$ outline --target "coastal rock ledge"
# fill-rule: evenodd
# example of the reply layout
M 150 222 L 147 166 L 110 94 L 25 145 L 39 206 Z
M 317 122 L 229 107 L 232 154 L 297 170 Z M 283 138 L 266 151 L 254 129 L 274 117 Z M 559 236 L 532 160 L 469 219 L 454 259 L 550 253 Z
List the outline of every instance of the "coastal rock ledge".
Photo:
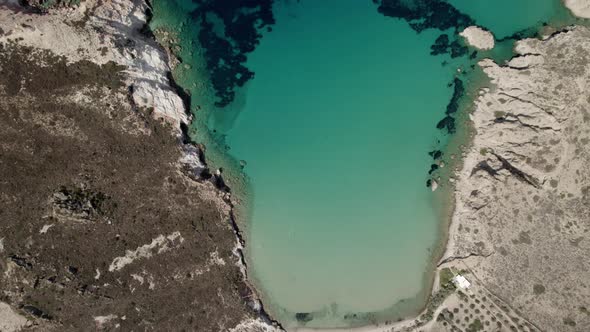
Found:
M 456 186 L 456 206 L 450 231 L 449 245 L 440 267 L 454 267 L 468 272 L 473 285 L 471 291 L 476 299 L 485 298 L 499 304 L 511 319 L 509 324 L 521 331 L 587 331 L 590 326 L 590 279 L 588 275 L 590 268 L 590 167 L 590 96 L 590 29 L 583 27 L 573 27 L 542 39 L 527 39 L 518 42 L 515 49 L 517 55 L 505 65 L 499 65 L 490 60 L 482 60 L 479 64 L 491 79 L 492 87 L 484 89 L 471 116 L 476 132 L 471 146 L 465 154 L 463 168 L 459 171 Z
M 576 16 L 580 17 L 581 18 L 590 18 L 590 1 L 588 0 L 564 0 L 564 3 L 567 8 Z
M 466 42 L 471 46 L 481 50 L 490 50 L 494 48 L 495 43 L 493 34 L 489 31 L 488 31 L 476 26 L 471 26 L 464 29 L 460 34 L 461 36 L 465 38 Z

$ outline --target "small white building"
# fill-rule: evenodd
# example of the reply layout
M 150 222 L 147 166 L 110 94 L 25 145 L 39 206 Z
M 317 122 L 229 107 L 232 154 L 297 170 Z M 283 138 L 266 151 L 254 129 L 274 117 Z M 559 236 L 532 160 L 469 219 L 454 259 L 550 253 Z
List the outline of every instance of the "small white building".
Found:
M 455 275 L 457 276 L 453 277 L 452 281 L 456 287 L 462 289 L 466 289 L 470 287 L 471 285 L 471 284 L 464 276 L 460 275 Z

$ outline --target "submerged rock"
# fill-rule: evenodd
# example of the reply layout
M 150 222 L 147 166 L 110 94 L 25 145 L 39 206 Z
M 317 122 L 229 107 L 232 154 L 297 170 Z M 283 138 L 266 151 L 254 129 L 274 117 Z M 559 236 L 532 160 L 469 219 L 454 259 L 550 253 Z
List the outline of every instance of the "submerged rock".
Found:
M 247 82 L 254 77 L 254 72 L 246 67 L 247 55 L 257 47 L 262 37 L 262 31 L 266 28 L 268 32 L 275 22 L 272 10 L 272 0 L 249 1 L 225 1 L 211 1 L 198 4 L 191 14 L 194 24 L 200 24 L 200 30 L 198 36 L 198 41 L 203 51 L 211 82 L 217 98 L 216 106 L 224 107 L 230 104 L 235 98 L 236 89 L 243 86 Z M 219 34 L 219 26 L 223 27 L 224 34 Z
M 313 315 L 310 313 L 296 313 L 295 317 L 297 321 L 305 323 L 310 322 L 312 319 L 313 321 Z
M 442 130 L 446 129 L 447 132 L 452 134 L 456 131 L 456 127 L 454 115 L 458 111 L 459 107 L 459 102 L 464 94 L 465 90 L 464 84 L 462 80 L 458 78 L 455 78 L 452 83 L 453 89 L 453 94 L 451 99 L 448 104 L 445 112 L 446 116 L 441 120 L 437 124 L 437 128 Z
M 467 54 L 468 49 L 457 40 L 457 33 L 466 27 L 475 24 L 475 21 L 468 15 L 462 12 L 446 1 L 442 0 L 418 0 L 414 1 L 392 0 L 382 0 L 376 2 L 379 4 L 378 11 L 384 16 L 406 20 L 413 30 L 419 33 L 429 29 L 435 29 L 442 32 L 450 29 L 454 30 L 451 37 L 445 33 L 440 35 L 431 47 L 431 55 L 449 54 L 453 58 L 460 57 Z
M 443 153 L 441 150 L 434 150 L 430 152 L 429 151 L 429 155 L 435 160 L 440 159 L 442 157 Z
M 431 55 L 435 55 L 448 54 L 453 58 L 461 57 L 467 54 L 469 50 L 464 46 L 460 44 L 454 36 L 451 42 L 447 34 L 441 34 L 435 41 L 435 42 L 431 47 Z

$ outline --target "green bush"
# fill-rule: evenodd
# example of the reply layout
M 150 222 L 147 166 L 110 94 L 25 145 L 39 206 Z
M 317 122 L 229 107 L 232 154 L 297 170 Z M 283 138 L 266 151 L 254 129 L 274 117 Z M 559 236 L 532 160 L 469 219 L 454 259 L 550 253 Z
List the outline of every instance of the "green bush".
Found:
M 470 323 L 467 329 L 467 332 L 473 332 L 482 331 L 484 327 L 482 323 L 479 319 L 475 319 L 471 324 Z
M 451 283 L 451 281 L 454 276 L 454 275 L 450 268 L 444 268 L 439 271 L 439 283 L 441 287 L 442 288 Z

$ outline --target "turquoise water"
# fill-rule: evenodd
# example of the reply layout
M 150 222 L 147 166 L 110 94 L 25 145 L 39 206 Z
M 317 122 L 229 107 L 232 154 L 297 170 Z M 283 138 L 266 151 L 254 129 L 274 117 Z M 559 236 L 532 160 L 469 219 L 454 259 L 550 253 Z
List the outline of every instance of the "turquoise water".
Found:
M 517 39 L 513 38 L 505 41 L 500 41 L 519 33 L 519 38 L 535 37 L 535 33 L 546 33 L 545 28 L 559 28 L 574 24 L 587 24 L 585 20 L 580 20 L 572 16 L 569 10 L 562 4 L 562 0 L 481 0 L 449 0 L 447 1 L 474 19 L 478 25 L 492 31 L 497 41 L 494 50 L 483 54 L 487 57 L 493 58 L 499 63 L 510 59 L 513 54 L 512 49 Z
M 496 38 L 503 38 L 511 35 L 519 31 L 538 26 L 545 22 L 553 24 L 562 24 L 566 23 L 572 19 L 568 11 L 562 4 L 561 0 L 452 0 L 448 1 L 462 11 L 475 19 L 477 24 L 485 27 L 494 32 Z
M 418 34 L 404 21 L 380 15 L 372 1 L 346 0 L 302 1 L 279 1 L 274 8 L 276 22 L 248 58 L 246 65 L 256 76 L 237 91 L 234 102 L 221 108 L 214 105 L 215 96 L 208 82 L 210 76 L 195 38 L 200 29 L 187 14 L 198 6 L 188 1 L 154 1 L 153 29 L 165 27 L 178 35 L 180 48 L 177 52 L 184 64 L 175 71 L 175 79 L 191 94 L 194 117 L 191 134 L 196 141 L 206 144 L 209 165 L 221 168 L 245 212 L 249 273 L 262 295 L 266 309 L 286 326 L 332 327 L 358 325 L 406 317 L 417 313 L 425 303 L 432 279 L 433 263 L 444 239 L 441 227 L 448 216 L 448 207 L 439 208 L 438 197 L 425 185 L 432 160 L 427 152 L 445 147 L 450 137 L 436 129 L 453 94 L 452 80 L 457 76 L 467 84 L 474 79 L 470 69 L 477 59 L 430 56 L 430 47 L 441 31 L 428 30 Z M 548 21 L 563 24 L 573 21 L 555 0 L 486 1 L 449 0 L 453 4 L 501 38 Z M 506 57 L 506 45 L 496 53 L 480 53 L 478 57 L 487 56 Z
M 429 47 L 436 34 L 428 33 L 418 36 L 403 22 L 377 15 L 374 6 L 352 1 L 339 1 L 336 10 L 333 1 L 315 2 L 303 1 L 297 5 L 277 9 L 277 25 L 249 58 L 247 66 L 256 72 L 256 77 L 247 88 L 245 106 L 227 135 L 232 154 L 247 161 L 246 173 L 251 179 L 254 200 L 249 238 L 249 253 L 254 277 L 279 314 L 287 321 L 294 313 L 331 311 L 323 317 L 316 316 L 314 326 L 342 325 L 343 314 L 381 310 L 400 300 L 413 298 L 423 287 L 422 271 L 426 270 L 437 233 L 437 218 L 431 203 L 431 190 L 425 186 L 430 160 L 427 152 L 435 148 L 438 135 L 435 127 L 452 92 L 446 84 L 454 69 L 430 58 Z

